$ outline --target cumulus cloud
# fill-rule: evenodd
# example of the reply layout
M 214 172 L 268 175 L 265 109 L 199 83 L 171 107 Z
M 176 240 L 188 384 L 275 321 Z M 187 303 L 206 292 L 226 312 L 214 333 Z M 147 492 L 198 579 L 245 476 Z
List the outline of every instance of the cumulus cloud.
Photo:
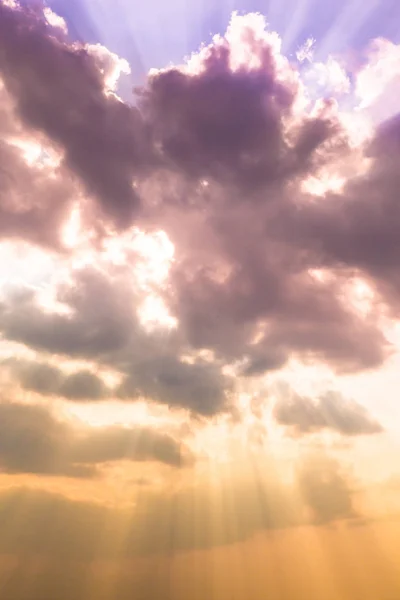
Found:
M 36 8 L 12 8 L 0 3 L 0 73 L 15 102 L 20 117 L 27 126 L 44 134 L 62 150 L 64 164 L 80 179 L 88 193 L 95 194 L 103 208 L 121 225 L 131 218 L 137 204 L 137 200 L 132 184 L 135 168 L 142 163 L 145 150 L 140 116 L 137 110 L 124 104 L 114 95 L 105 94 L 105 79 L 109 74 L 109 67 L 103 66 L 106 52 L 102 53 L 81 45 L 68 43 L 58 28 L 50 28 L 45 18 Z
M 4 338 L 22 343 L 39 351 L 94 361 L 119 370 L 124 380 L 119 392 L 123 398 L 146 396 L 210 416 L 225 407 L 232 387 L 224 366 L 244 377 L 255 377 L 284 366 L 290 358 L 325 363 L 338 373 L 359 371 L 381 366 L 391 350 L 381 328 L 381 314 L 398 314 L 400 287 L 398 277 L 398 209 L 396 203 L 399 173 L 398 122 L 388 124 L 389 135 L 361 130 L 357 139 L 336 102 L 325 98 L 311 103 L 300 74 L 281 53 L 279 36 L 267 30 L 261 15 L 233 16 L 225 35 L 216 37 L 183 65 L 152 71 L 138 93 L 135 107 L 125 104 L 112 92 L 118 75 L 127 65 L 105 49 L 69 42 L 60 28 L 52 28 L 38 10 L 14 8 L 2 3 L 0 7 L 0 73 L 15 122 L 42 138 L 60 154 L 57 176 L 62 187 L 71 175 L 81 197 L 88 196 L 101 208 L 101 219 L 123 229 L 135 223 L 147 231 L 164 230 L 176 250 L 166 283 L 157 293 L 177 324 L 173 332 L 145 331 L 138 318 L 138 297 L 129 290 L 129 265 L 113 278 L 93 268 L 81 269 L 59 292 L 59 300 L 69 307 L 69 314 L 46 312 L 27 297 L 17 303 L 4 302 L 0 309 L 0 327 Z M 365 312 L 358 310 L 349 291 L 349 282 L 357 279 L 367 283 L 374 297 Z M 10 221 L 9 231 L 32 238 L 30 216 L 23 226 Z M 68 200 L 57 199 L 50 203 L 57 223 Z M 38 205 L 40 214 L 33 230 L 42 231 L 47 196 Z M 342 77 L 343 73 L 332 60 L 324 69 Z M 212 361 L 197 358 L 205 351 Z
M 274 407 L 274 416 L 278 423 L 290 427 L 295 434 L 305 434 L 325 430 L 331 430 L 346 436 L 352 436 L 381 433 L 384 429 L 368 412 L 363 406 L 353 400 L 344 398 L 340 393 L 328 392 L 314 400 L 310 398 L 301 396 L 287 389 L 287 393 L 280 397 Z
M 250 18 L 234 17 L 225 38 L 216 40 L 185 67 L 168 69 L 151 75 L 148 88 L 144 92 L 143 109 L 157 124 L 156 132 L 164 154 L 175 168 L 200 181 L 198 188 L 187 199 L 156 189 L 160 196 L 156 215 L 175 244 L 176 258 L 171 270 L 171 286 L 167 289 L 166 299 L 191 344 L 197 348 L 211 348 L 223 361 L 242 361 L 244 374 L 258 374 L 281 367 L 293 355 L 310 357 L 329 363 L 336 371 L 355 370 L 381 365 L 387 354 L 386 342 L 373 315 L 368 319 L 356 312 L 343 296 L 343 267 L 320 252 L 332 240 L 343 252 L 344 246 L 339 232 L 346 214 L 346 204 L 353 205 L 349 193 L 337 195 L 342 201 L 316 202 L 312 194 L 304 192 L 303 183 L 310 177 L 323 178 L 324 169 L 333 170 L 332 178 L 347 172 L 351 164 L 353 171 L 349 174 L 361 185 L 358 171 L 363 155 L 361 148 L 354 149 L 350 133 L 345 127 L 334 102 L 323 102 L 301 112 L 305 102 L 299 77 L 280 54 L 273 36 L 256 28 Z M 361 234 L 361 221 L 353 220 L 348 245 Z M 329 268 L 332 276 L 323 280 L 312 277 L 312 269 Z M 237 61 L 234 32 L 240 37 L 243 63 Z M 364 188 L 359 197 L 360 209 L 365 197 Z
M 28 473 L 52 476 L 62 476 L 76 478 L 91 478 L 100 474 L 99 467 L 102 463 L 125 460 L 130 461 L 157 461 L 176 467 L 190 462 L 190 453 L 173 438 L 167 434 L 141 426 L 127 428 L 116 426 L 95 428 L 85 427 L 76 427 L 60 420 L 46 408 L 41 406 L 2 402 L 0 406 L 0 470 L 9 473 Z

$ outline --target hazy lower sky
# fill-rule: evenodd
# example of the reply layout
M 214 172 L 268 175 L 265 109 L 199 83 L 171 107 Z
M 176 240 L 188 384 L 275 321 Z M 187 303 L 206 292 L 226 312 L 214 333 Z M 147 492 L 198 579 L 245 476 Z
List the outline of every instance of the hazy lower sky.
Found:
M 28 1 L 0 0 L 0 598 L 6 600 L 259 600 L 394 600 L 400 597 L 400 233 L 400 118 L 400 5 L 392 0 L 285 0 L 225 2 L 76 0 Z

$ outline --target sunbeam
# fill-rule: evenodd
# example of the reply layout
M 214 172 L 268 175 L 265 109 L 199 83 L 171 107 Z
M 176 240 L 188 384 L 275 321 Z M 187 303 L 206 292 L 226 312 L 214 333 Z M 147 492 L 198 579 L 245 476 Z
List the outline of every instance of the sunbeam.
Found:
M 126 0 L 0 0 L 0 598 L 6 600 L 244 600 L 393 600 L 400 597 L 400 421 L 397 398 L 400 368 L 400 209 L 400 122 L 397 105 L 400 88 L 400 4 L 394 0 L 214 0 L 130 3 Z

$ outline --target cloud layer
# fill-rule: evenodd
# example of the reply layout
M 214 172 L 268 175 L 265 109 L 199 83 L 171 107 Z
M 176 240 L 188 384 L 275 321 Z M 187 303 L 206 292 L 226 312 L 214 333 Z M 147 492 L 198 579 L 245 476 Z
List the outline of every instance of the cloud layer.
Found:
M 356 112 L 357 131 L 334 99 L 311 100 L 298 69 L 281 54 L 279 36 L 268 31 L 261 15 L 233 16 L 225 35 L 216 37 L 183 65 L 151 72 L 132 105 L 123 102 L 114 91 L 119 71 L 128 67 L 104 48 L 71 42 L 61 28 L 52 27 L 38 9 L 13 7 L 0 3 L 0 75 L 4 100 L 0 121 L 4 137 L 0 206 L 3 216 L 0 233 L 4 238 L 17 237 L 63 251 L 62 224 L 73 203 L 79 202 L 83 228 L 97 236 L 85 240 L 98 250 L 108 240 L 137 225 L 149 234 L 164 230 L 176 250 L 165 281 L 151 289 L 175 321 L 175 329 L 147 331 L 140 322 L 139 310 L 145 294 L 129 276 L 134 256 L 125 251 L 126 264 L 105 273 L 95 252 L 88 266 L 70 269 L 69 276 L 55 287 L 55 297 L 68 308 L 65 313 L 47 311 L 37 303 L 36 291 L 3 299 L 0 309 L 0 329 L 5 339 L 19 342 L 41 353 L 88 360 L 117 371 L 124 380 L 117 393 L 124 399 L 143 397 L 210 416 L 228 407 L 233 386 L 227 371 L 248 379 L 283 367 L 291 358 L 324 363 L 340 374 L 380 367 L 391 351 L 382 329 L 382 316 L 399 316 L 398 245 L 399 124 L 396 118 L 372 134 L 362 110 Z M 106 392 L 90 375 L 80 373 L 71 380 L 51 384 L 49 393 L 73 399 L 101 399 Z M 366 98 L 369 82 L 365 69 L 358 74 L 355 86 L 358 96 Z M 39 144 L 40 152 L 32 164 L 20 147 L 29 140 Z M 393 47 L 381 44 L 379 50 L 392 65 Z M 362 285 L 369 291 L 361 309 L 356 300 Z

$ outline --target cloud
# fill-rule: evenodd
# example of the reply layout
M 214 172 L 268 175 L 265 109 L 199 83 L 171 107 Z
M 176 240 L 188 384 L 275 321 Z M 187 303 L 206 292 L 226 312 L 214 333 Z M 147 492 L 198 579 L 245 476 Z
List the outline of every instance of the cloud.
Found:
M 210 416 L 227 407 L 233 381 L 225 376 L 227 366 L 241 377 L 256 377 L 284 366 L 290 358 L 324 363 L 340 374 L 380 367 L 392 350 L 380 326 L 382 314 L 398 315 L 399 300 L 398 259 L 398 123 L 388 124 L 391 150 L 379 132 L 371 138 L 367 128 L 358 132 L 358 141 L 336 102 L 327 98 L 310 103 L 299 73 L 281 54 L 279 36 L 267 30 L 261 15 L 233 16 L 225 35 L 216 37 L 183 65 L 152 71 L 138 93 L 136 107 L 124 103 L 110 91 L 124 64 L 106 49 L 69 42 L 60 29 L 51 28 L 37 10 L 13 8 L 0 4 L 0 72 L 16 122 L 46 139 L 59 152 L 61 162 L 57 173 L 63 183 L 74 173 L 73 185 L 80 189 L 80 202 L 87 194 L 101 208 L 101 220 L 85 215 L 85 224 L 98 227 L 107 222 L 122 228 L 135 224 L 148 232 L 164 231 L 176 250 L 167 279 L 156 291 L 177 324 L 174 332 L 145 331 L 137 315 L 143 291 L 132 290 L 128 257 L 125 266 L 106 274 L 99 268 L 75 269 L 71 281 L 58 288 L 58 300 L 68 307 L 69 314 L 44 311 L 31 296 L 13 303 L 4 301 L 0 309 L 0 328 L 5 339 L 20 342 L 40 352 L 90 360 L 119 371 L 124 380 L 119 393 L 128 400 L 143 396 Z M 367 283 L 374 295 L 367 314 L 357 309 L 348 288 L 355 277 Z M 10 230 L 25 236 L 23 227 L 10 225 Z M 202 351 L 213 358 L 207 361 L 197 358 Z M 39 206 L 42 217 L 47 211 L 45 199 Z M 57 211 L 64 201 L 50 204 Z
M 0 238 L 21 238 L 46 247 L 60 248 L 59 234 L 61 226 L 67 215 L 74 195 L 78 192 L 72 182 L 67 178 L 58 164 L 58 155 L 50 148 L 45 152 L 41 136 L 33 136 L 22 123 L 17 113 L 12 96 L 2 80 L 0 70 L 0 132 L 1 136 L 0 151 Z
M 222 373 L 219 366 L 200 359 L 185 362 L 181 356 L 188 349 L 178 332 L 165 333 L 162 329 L 148 332 L 140 325 L 135 307 L 139 306 L 138 294 L 129 275 L 129 267 L 125 267 L 114 273 L 89 266 L 72 272 L 69 284 L 63 282 L 56 290 L 56 299 L 66 308 L 65 313 L 46 311 L 38 303 L 35 293 L 29 292 L 18 296 L 12 295 L 5 299 L 0 315 L 0 327 L 7 339 L 20 342 L 38 351 L 68 357 L 94 361 L 103 366 L 111 368 L 122 376 L 123 382 L 116 392 L 117 396 L 128 401 L 143 398 L 168 404 L 173 407 L 185 408 L 208 416 L 224 410 L 228 404 L 233 381 Z M 71 400 L 90 399 L 103 399 L 110 392 L 95 375 L 86 372 L 64 375 L 51 366 L 44 364 L 11 359 L 6 362 L 12 366 L 14 376 L 25 388 L 45 394 L 61 395 Z
M 173 438 L 167 434 L 141 426 L 127 428 L 116 426 L 95 428 L 85 427 L 75 427 L 56 418 L 53 413 L 41 406 L 12 403 L 0 403 L 0 468 L 6 473 L 28 473 L 51 476 L 60 476 L 80 478 L 94 477 L 100 474 L 99 467 L 103 463 L 126 460 L 131 461 L 157 461 L 176 467 L 191 463 L 190 453 Z
M 296 56 L 297 60 L 301 63 L 305 61 L 312 62 L 315 49 L 315 45 L 316 41 L 313 37 L 309 37 L 298 49 L 296 52 Z
M 351 132 L 347 130 L 335 102 L 323 101 L 301 112 L 305 101 L 298 76 L 279 53 L 274 35 L 262 31 L 263 20 L 234 16 L 224 39 L 217 39 L 184 67 L 167 69 L 151 75 L 141 108 L 155 121 L 159 143 L 174 169 L 199 182 L 196 189 L 180 194 L 177 182 L 173 193 L 153 188 L 159 197 L 154 216 L 162 225 L 175 245 L 176 257 L 170 273 L 171 284 L 165 292 L 166 301 L 192 347 L 212 349 L 223 362 L 243 362 L 243 374 L 253 375 L 279 368 L 293 355 L 327 363 L 337 371 L 356 371 L 381 365 L 387 355 L 387 345 L 376 318 L 365 319 L 343 297 L 344 276 L 339 266 L 318 253 L 331 239 L 329 228 L 338 230 L 331 235 L 339 250 L 345 249 L 339 228 L 346 219 L 346 194 L 337 202 L 317 202 L 302 189 L 309 177 L 322 178 L 324 169 L 347 173 L 350 164 L 357 176 L 364 149 L 353 149 Z M 323 280 L 312 277 L 312 270 L 317 267 L 330 269 L 331 277 Z M 359 217 L 349 231 L 349 242 L 357 236 L 361 221 Z M 360 209 L 366 192 L 359 196 Z
M 274 417 L 279 424 L 289 427 L 297 435 L 307 434 L 325 430 L 330 430 L 346 436 L 353 436 L 375 434 L 383 431 L 382 427 L 368 412 L 364 407 L 353 400 L 344 398 L 340 393 L 328 392 L 315 400 L 307 397 L 300 396 L 294 392 L 287 392 L 280 397 L 274 407 Z
M 100 400 L 106 397 L 108 392 L 107 387 L 100 378 L 89 371 L 81 370 L 70 375 L 65 378 L 59 389 L 59 394 L 70 400 L 80 400 L 84 399 L 89 400 Z
M 132 184 L 135 169 L 142 164 L 145 154 L 144 133 L 140 115 L 137 110 L 124 104 L 114 95 L 105 93 L 105 80 L 109 73 L 104 61 L 107 50 L 102 54 L 78 43 L 72 44 L 67 42 L 60 29 L 50 27 L 45 18 L 39 11 L 28 6 L 23 8 L 12 8 L 0 3 L 0 74 L 12 96 L 22 120 L 29 128 L 46 135 L 49 140 L 60 148 L 63 154 L 63 163 L 83 184 L 87 192 L 96 196 L 102 208 L 121 226 L 132 218 L 138 203 Z
M 324 202 L 303 205 L 297 209 L 286 207 L 274 226 L 293 248 L 307 248 L 310 263 L 316 268 L 324 268 L 333 273 L 341 273 L 344 281 L 357 274 L 370 285 L 374 293 L 374 301 L 368 324 L 359 321 L 358 325 L 361 329 L 354 337 L 361 341 L 362 329 L 366 336 L 369 328 L 372 343 L 368 344 L 371 359 L 379 362 L 384 356 L 384 339 L 376 329 L 373 335 L 371 318 L 386 311 L 394 317 L 398 314 L 399 297 L 397 235 L 399 220 L 396 191 L 399 177 L 398 172 L 399 148 L 398 144 L 399 124 L 396 118 L 378 130 L 371 144 L 367 146 L 365 155 L 370 162 L 366 172 L 361 176 L 355 176 L 347 181 L 342 192 L 325 194 Z M 352 327 L 356 327 L 356 320 L 353 320 Z
M 356 95 L 360 101 L 359 108 L 364 111 L 377 123 L 390 118 L 398 113 L 398 106 L 395 100 L 400 90 L 400 79 L 399 75 L 400 57 L 400 46 L 393 43 L 387 40 L 381 38 L 373 41 L 367 52 L 366 63 L 361 70 L 357 73 L 355 91 Z
M 95 474 L 94 470 L 83 465 L 71 463 L 63 454 L 68 451 L 68 430 L 66 426 L 54 419 L 50 413 L 43 408 L 6 403 L 0 405 L 1 422 L 0 451 L 0 464 L 3 471 L 11 473 L 31 473 L 53 475 L 61 475 L 73 477 L 89 477 Z
M 111 426 L 93 430 L 85 436 L 80 437 L 71 448 L 71 456 L 72 460 L 86 464 L 95 464 L 121 460 L 144 461 L 154 460 L 172 466 L 177 467 L 192 464 L 193 458 L 189 451 L 171 436 L 144 426 L 138 426 L 134 428 L 125 428 L 117 426 Z
M 57 299 L 70 312 L 46 311 L 37 301 L 35 290 L 30 290 L 25 293 L 4 302 L 1 317 L 3 331 L 7 337 L 24 343 L 33 348 L 51 353 L 79 357 L 94 358 L 114 352 L 118 352 L 126 344 L 132 329 L 137 326 L 137 320 L 134 313 L 129 310 L 128 300 L 135 300 L 127 286 L 120 285 L 119 290 L 113 289 L 114 280 L 95 268 L 88 267 L 74 272 L 72 285 L 63 282 L 56 290 Z
M 104 399 L 112 393 L 104 383 L 100 377 L 87 370 L 80 370 L 66 375 L 62 370 L 49 364 L 31 361 L 14 359 L 5 361 L 5 366 L 10 367 L 13 376 L 24 389 L 35 392 L 42 395 L 49 395 L 60 396 L 72 401 L 91 400 L 91 401 Z
M 298 470 L 298 484 L 300 493 L 310 509 L 313 519 L 316 524 L 324 524 L 341 519 L 353 519 L 358 517 L 357 512 L 354 507 L 353 496 L 354 491 L 348 476 L 337 462 L 327 457 L 311 457 L 305 461 Z
M 226 401 L 226 395 L 229 390 L 229 380 L 221 375 L 219 369 L 206 362 L 199 361 L 193 364 L 178 361 L 174 358 L 164 355 L 138 364 L 133 373 L 127 376 L 117 391 L 117 395 L 121 398 L 147 397 L 174 406 L 189 408 L 195 412 L 205 415 L 211 415 L 223 408 Z
M 350 92 L 351 86 L 349 77 L 342 65 L 334 57 L 329 57 L 326 62 L 312 62 L 302 73 L 303 78 L 306 82 L 308 91 L 319 97 L 326 95 L 339 96 Z

